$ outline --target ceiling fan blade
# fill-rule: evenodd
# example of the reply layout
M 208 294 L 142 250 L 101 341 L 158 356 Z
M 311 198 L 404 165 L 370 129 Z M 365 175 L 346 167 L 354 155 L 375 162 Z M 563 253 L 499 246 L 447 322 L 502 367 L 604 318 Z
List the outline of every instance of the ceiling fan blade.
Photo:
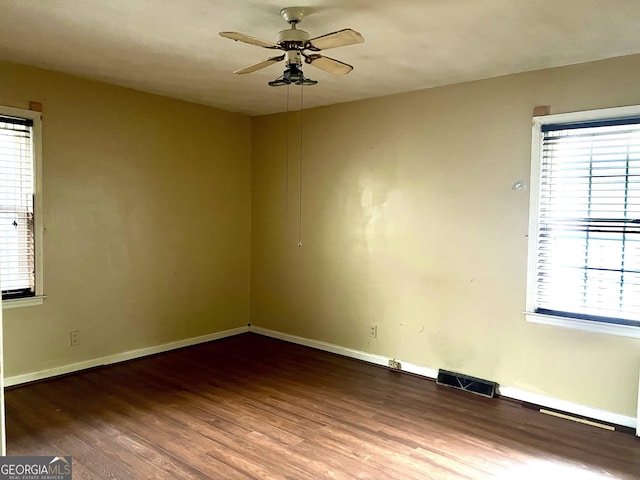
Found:
M 240 33 L 236 32 L 219 32 L 220 36 L 245 43 L 262 47 L 272 49 L 281 49 L 278 45 L 271 42 L 266 41 Z
M 357 31 L 350 29 L 344 29 L 339 31 L 338 31 L 310 39 L 306 44 L 304 48 L 314 51 L 318 51 L 365 42 L 363 36 Z
M 329 57 L 324 56 L 317 54 L 312 54 L 310 55 L 305 55 L 305 62 L 314 66 L 322 70 L 335 75 L 344 75 L 349 73 L 353 68 L 352 66 Z
M 272 57 L 261 62 L 251 65 L 245 67 L 240 69 L 233 72 L 235 74 L 244 74 L 251 73 L 281 61 L 284 60 L 285 56 L 281 55 L 282 56 Z

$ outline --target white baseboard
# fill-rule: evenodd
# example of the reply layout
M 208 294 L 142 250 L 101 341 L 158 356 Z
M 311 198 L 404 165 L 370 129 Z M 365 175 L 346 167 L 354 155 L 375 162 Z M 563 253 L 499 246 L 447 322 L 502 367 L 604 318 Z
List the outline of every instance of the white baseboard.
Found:
M 499 386 L 498 391 L 501 396 L 526 402 L 560 411 L 590 418 L 617 425 L 633 428 L 637 428 L 637 418 L 626 416 L 603 410 L 530 392 L 507 386 Z M 329 343 L 279 332 L 251 325 L 248 330 L 254 333 L 329 352 L 383 366 L 388 366 L 390 358 Z M 438 370 L 405 362 L 400 359 L 394 359 L 400 361 L 403 371 L 433 379 L 437 377 Z
M 617 425 L 620 425 L 636 429 L 637 424 L 637 419 L 632 417 L 626 416 L 576 403 L 550 397 L 518 389 L 513 387 L 501 386 L 499 390 L 500 395 L 506 397 L 549 408 L 576 415 L 590 418 Z
M 100 366 L 108 365 L 139 358 L 176 349 L 194 345 L 228 337 L 248 332 L 250 328 L 246 326 L 205 335 L 181 340 L 159 345 L 125 352 L 80 362 L 61 366 L 20 375 L 8 377 L 4 379 L 5 387 L 13 386 L 88 369 Z
M 249 328 L 250 332 L 314 348 L 344 356 L 387 367 L 389 364 L 389 360 L 399 360 L 387 357 L 345 347 L 325 342 L 283 333 L 251 325 Z M 400 360 L 402 367 L 402 371 L 411 373 L 433 379 L 437 377 L 437 370 L 412 364 Z
M 343 347 L 325 342 L 283 333 L 276 331 L 250 325 L 249 330 L 250 332 L 273 338 L 274 338 L 301 345 L 310 347 L 329 352 L 361 360 L 379 365 L 388 365 L 386 357 L 381 356 L 353 349 Z

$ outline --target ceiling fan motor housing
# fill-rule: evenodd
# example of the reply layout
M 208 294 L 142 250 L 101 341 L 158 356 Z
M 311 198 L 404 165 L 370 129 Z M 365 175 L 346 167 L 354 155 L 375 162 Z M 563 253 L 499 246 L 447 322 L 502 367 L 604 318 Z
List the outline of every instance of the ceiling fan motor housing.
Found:
M 278 43 L 285 51 L 296 50 L 302 50 L 310 37 L 306 31 L 294 29 L 288 29 L 279 32 L 278 37 Z

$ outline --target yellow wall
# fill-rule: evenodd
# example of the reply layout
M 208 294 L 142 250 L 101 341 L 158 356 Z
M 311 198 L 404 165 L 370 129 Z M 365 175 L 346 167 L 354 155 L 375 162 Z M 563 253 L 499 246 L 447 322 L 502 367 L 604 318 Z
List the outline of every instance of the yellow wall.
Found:
M 250 192 L 251 127 L 249 117 L 56 73 L 0 62 L 0 104 L 26 109 L 30 100 L 44 103 L 43 132 L 44 247 L 44 290 L 47 298 L 42 306 L 4 310 L 5 370 L 7 377 L 247 325 L 249 314 Z M 69 331 L 80 330 L 81 345 L 69 347 Z
M 297 248 L 298 208 L 298 132 L 290 134 L 290 201 L 285 205 L 286 146 L 283 114 L 253 119 L 251 306 L 251 324 L 403 360 L 420 366 L 449 369 L 493 380 L 500 384 L 635 417 L 640 363 L 640 340 L 527 323 L 524 317 L 527 255 L 528 191 L 512 191 L 512 181 L 529 178 L 532 110 L 535 105 L 550 105 L 553 113 L 640 104 L 640 55 L 586 64 L 528 73 L 304 111 L 303 248 Z M 368 338 L 369 323 L 378 324 L 378 339 Z M 299 118 L 293 115 L 290 122 L 294 127 Z M 314 95 L 310 87 L 304 96 Z

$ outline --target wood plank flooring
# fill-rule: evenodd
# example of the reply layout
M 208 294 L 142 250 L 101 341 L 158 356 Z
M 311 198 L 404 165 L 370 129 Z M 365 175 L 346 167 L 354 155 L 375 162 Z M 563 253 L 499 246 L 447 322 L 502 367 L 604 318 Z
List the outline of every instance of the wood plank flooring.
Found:
M 640 440 L 627 433 L 607 431 L 544 415 L 507 400 L 489 399 L 437 385 L 432 381 L 253 334 L 244 335 L 12 389 L 6 391 L 6 415 L 9 455 L 73 455 L 74 479 L 234 479 L 238 478 L 299 479 L 347 478 L 378 479 L 640 479 Z

